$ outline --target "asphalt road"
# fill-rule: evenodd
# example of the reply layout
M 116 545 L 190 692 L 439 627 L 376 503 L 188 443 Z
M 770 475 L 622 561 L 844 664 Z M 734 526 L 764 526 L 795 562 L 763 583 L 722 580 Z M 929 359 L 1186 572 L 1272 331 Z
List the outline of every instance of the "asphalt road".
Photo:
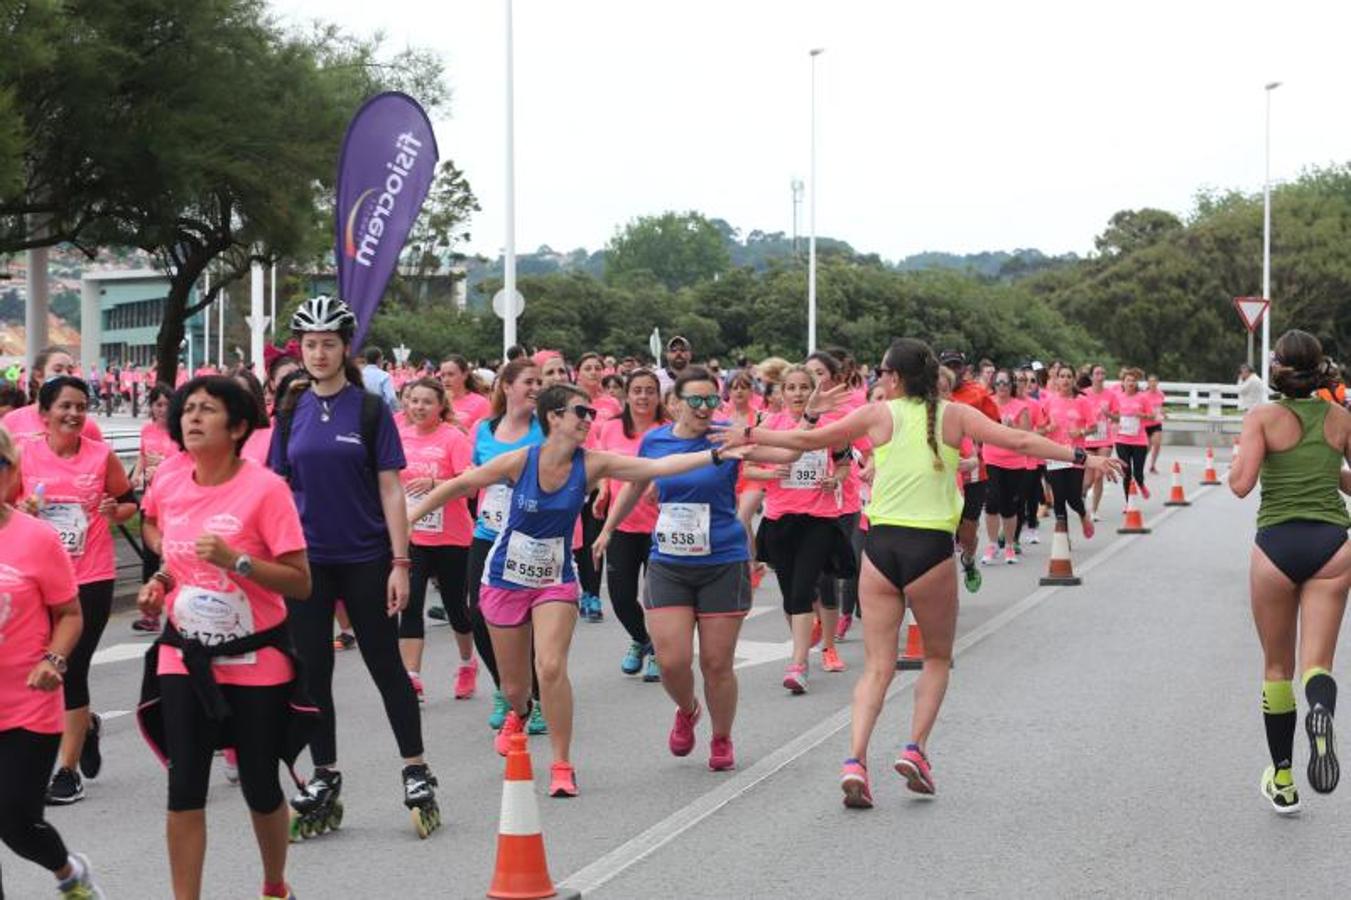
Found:
M 1267 896 L 1279 892 L 1333 896 L 1344 890 L 1351 817 L 1340 797 L 1304 793 L 1305 813 L 1295 821 L 1276 818 L 1256 789 L 1266 758 L 1259 707 L 1260 657 L 1247 606 L 1246 570 L 1257 500 L 1237 501 L 1224 489 L 1199 490 L 1199 452 L 1169 447 L 1164 459 L 1183 458 L 1192 507 L 1165 512 L 1166 474 L 1143 509 L 1153 535 L 1119 537 L 1120 491 L 1109 493 L 1099 536 L 1074 547 L 1081 588 L 1040 589 L 1050 542 L 1028 547 L 1022 565 L 987 569 L 980 594 L 962 594 L 957 669 L 930 749 L 940 795 L 930 803 L 909 799 L 887 763 L 908 727 L 910 677 L 898 679 L 874 741 L 874 811 L 845 811 L 835 779 L 847 748 L 847 711 L 854 675 L 821 673 L 814 654 L 810 693 L 790 698 L 779 684 L 787 638 L 772 577 L 761 586 L 739 650 L 741 708 L 735 731 L 738 769 L 717 775 L 706 768 L 707 725 L 692 756 L 676 760 L 664 748 L 673 708 L 660 687 L 621 675 L 617 665 L 627 642 L 617 622 L 579 624 L 570 661 L 577 700 L 575 758 L 581 797 L 557 801 L 537 791 L 552 875 L 590 898 L 638 898 L 1151 895 Z M 454 654 L 449 628 L 430 628 L 424 729 L 430 763 L 439 778 L 446 825 L 425 842 L 416 839 L 402 805 L 398 756 L 375 691 L 355 652 L 339 655 L 336 681 L 346 817 L 341 831 L 293 847 L 288 873 L 299 898 L 481 897 L 492 876 L 503 764 L 491 749 L 486 672 L 473 701 L 451 700 Z M 104 771 L 81 804 L 49 812 L 71 847 L 89 853 L 111 898 L 169 897 L 163 826 L 165 778 L 125 712 L 134 706 L 145 639 L 132 636 L 128 612 L 110 622 L 93 680 L 94 705 L 107 715 Z M 259 869 L 243 800 L 217 770 L 210 799 L 206 897 L 257 897 Z M 1 850 L 9 897 L 43 897 L 52 890 L 47 874 Z M 548 771 L 548 738 L 531 738 L 537 777 Z M 862 663 L 857 633 L 840 650 L 851 667 Z

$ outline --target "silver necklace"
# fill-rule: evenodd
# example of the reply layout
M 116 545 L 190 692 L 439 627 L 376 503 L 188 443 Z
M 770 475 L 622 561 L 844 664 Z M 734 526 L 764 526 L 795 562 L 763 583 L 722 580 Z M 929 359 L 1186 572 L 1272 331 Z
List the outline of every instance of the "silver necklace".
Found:
M 318 398 L 322 408 L 321 417 L 320 415 L 321 422 L 326 423 L 331 420 L 331 410 L 327 398 L 320 397 Z

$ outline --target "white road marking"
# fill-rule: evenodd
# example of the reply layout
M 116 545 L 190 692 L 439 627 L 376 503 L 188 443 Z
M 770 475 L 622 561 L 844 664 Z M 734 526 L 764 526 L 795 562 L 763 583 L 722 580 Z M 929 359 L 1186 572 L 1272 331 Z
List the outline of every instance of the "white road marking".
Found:
M 556 887 L 578 890 L 586 897 L 635 864 L 658 850 L 849 726 L 851 709 L 844 707 L 715 788 L 605 855 L 559 882 Z M 1066 587 L 1045 587 L 1037 590 L 959 638 L 954 645 L 954 658 L 965 653 Z M 1138 536 L 1124 535 L 1109 544 L 1077 568 L 1077 574 L 1091 571 L 1132 544 Z M 913 685 L 918 675 L 908 673 L 897 676 L 887 694 L 887 702 Z M 1163 511 L 1152 520 L 1155 527 L 1184 508 L 1174 506 Z M 1194 498 L 1204 497 L 1213 487 L 1202 487 L 1195 492 Z
M 792 639 L 780 642 L 750 641 L 743 638 L 738 641 L 735 653 L 736 661 L 733 669 L 741 669 L 792 657 Z
M 91 660 L 91 665 L 98 665 L 119 662 L 132 659 L 140 659 L 144 657 L 150 644 L 146 643 L 119 643 L 96 651 Z

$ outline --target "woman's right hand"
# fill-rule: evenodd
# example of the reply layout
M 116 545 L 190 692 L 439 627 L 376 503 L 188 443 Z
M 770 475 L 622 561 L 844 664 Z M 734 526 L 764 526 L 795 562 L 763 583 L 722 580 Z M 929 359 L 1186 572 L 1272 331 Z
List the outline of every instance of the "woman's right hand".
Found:
M 157 617 L 163 609 L 165 597 L 165 586 L 157 579 L 152 578 L 141 587 L 138 593 L 137 600 L 138 608 L 144 617 Z
M 598 489 L 593 505 L 593 517 L 602 521 L 605 517 L 609 504 L 609 497 L 608 484 L 603 482 Z
M 593 561 L 598 568 L 605 553 L 611 536 L 611 531 L 607 528 L 602 528 L 601 532 L 597 535 L 592 545 L 591 550 Z

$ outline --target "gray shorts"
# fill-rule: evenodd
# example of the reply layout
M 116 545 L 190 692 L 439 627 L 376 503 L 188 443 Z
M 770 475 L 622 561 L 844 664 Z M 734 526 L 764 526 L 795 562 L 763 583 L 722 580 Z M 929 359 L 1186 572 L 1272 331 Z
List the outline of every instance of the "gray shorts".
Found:
M 692 608 L 697 616 L 744 616 L 752 607 L 752 591 L 748 561 L 706 565 L 684 565 L 650 561 L 647 570 L 648 591 L 643 604 L 647 611 L 669 608 Z

